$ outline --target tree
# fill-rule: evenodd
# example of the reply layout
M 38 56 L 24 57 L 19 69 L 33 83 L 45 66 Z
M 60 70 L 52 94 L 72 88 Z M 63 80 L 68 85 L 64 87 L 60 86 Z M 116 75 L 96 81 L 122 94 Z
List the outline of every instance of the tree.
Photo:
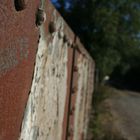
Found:
M 134 63 L 136 63 L 136 65 L 140 65 L 138 62 L 132 62 L 135 60 L 135 55 L 140 56 L 140 1 L 138 0 L 100 0 L 77 0 L 73 1 L 69 1 L 71 5 L 71 9 L 65 9 L 63 5 L 58 8 L 68 23 L 77 35 L 78 35 L 85 46 L 95 60 L 98 68 L 100 72 L 100 77 L 101 81 L 105 75 L 109 75 L 116 69 L 114 68 L 120 67 L 120 73 L 126 73 L 133 67 Z M 64 5 L 67 0 L 58 0 L 58 3 L 62 1 Z M 63 12 L 61 11 L 63 8 Z

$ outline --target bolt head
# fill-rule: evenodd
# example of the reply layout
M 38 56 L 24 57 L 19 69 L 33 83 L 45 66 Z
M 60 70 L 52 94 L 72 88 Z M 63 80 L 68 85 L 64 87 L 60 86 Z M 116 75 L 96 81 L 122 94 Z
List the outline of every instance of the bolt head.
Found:
M 74 71 L 77 72 L 78 71 L 78 67 L 76 66 L 74 66 Z
M 36 14 L 36 25 L 39 26 L 40 26 L 45 22 L 46 18 L 46 14 L 43 9 L 41 9 L 39 8 Z
M 75 86 L 72 90 L 72 94 L 73 94 L 77 92 L 77 88 Z

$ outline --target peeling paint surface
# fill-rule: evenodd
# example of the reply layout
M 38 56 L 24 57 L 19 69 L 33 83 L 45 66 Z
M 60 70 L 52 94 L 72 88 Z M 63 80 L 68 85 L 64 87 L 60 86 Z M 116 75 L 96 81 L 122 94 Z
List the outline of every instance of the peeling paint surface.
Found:
M 81 55 L 80 56 L 78 59 L 78 71 L 79 69 L 78 73 L 79 75 L 78 84 L 78 88 L 76 101 L 75 106 L 76 106 L 74 122 L 74 134 L 73 139 L 76 140 L 81 140 L 81 136 L 84 132 L 85 128 L 87 127 L 84 118 L 85 120 L 85 102 L 87 94 L 88 88 L 87 90 L 88 86 L 88 73 L 89 75 L 88 70 L 88 60 L 86 59 Z
M 73 135 L 75 140 L 84 140 L 88 121 L 88 112 L 91 100 L 93 89 L 93 67 L 94 63 L 92 59 L 81 43 L 80 40 L 73 32 L 50 2 L 50 0 L 29 0 L 25 8 L 20 11 L 18 11 L 14 0 L 11 1 L 7 0 L 0 1 L 0 71 L 0 140 L 67 140 L 73 140 Z M 37 27 L 37 12 L 40 7 L 47 20 L 40 21 Z M 72 132 L 70 136 L 69 129 Z
M 22 126 L 21 136 L 20 136 L 19 140 L 61 140 L 62 134 L 62 127 L 64 115 L 65 100 L 66 96 L 67 82 L 67 67 L 68 55 L 67 57 L 68 51 L 67 47 L 68 49 L 67 43 L 64 43 L 62 38 L 59 37 L 59 32 L 54 32 L 52 35 L 52 41 L 49 41 L 43 31 L 45 30 L 41 26 L 40 30 L 41 34 L 41 37 L 39 41 L 38 51 L 36 57 L 36 61 L 33 81 L 29 98 L 25 112 L 24 119 Z M 60 22 L 56 23 L 58 27 L 61 22 Z

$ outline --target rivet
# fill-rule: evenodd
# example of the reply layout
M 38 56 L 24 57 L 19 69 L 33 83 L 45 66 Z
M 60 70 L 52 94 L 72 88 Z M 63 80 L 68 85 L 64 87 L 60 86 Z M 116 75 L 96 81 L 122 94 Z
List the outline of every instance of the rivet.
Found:
M 78 67 L 76 66 L 74 66 L 74 72 L 77 72 L 78 71 Z
M 39 8 L 38 9 L 36 15 L 36 25 L 39 26 L 40 26 L 45 22 L 46 18 L 46 14 L 43 9 Z
M 72 89 L 72 94 L 76 93 L 77 92 L 77 88 L 75 87 L 73 88 Z
M 74 128 L 70 127 L 68 133 L 68 135 L 69 137 L 73 135 L 73 129 Z
M 72 47 L 73 43 L 71 40 L 68 40 L 67 43 L 68 47 Z
M 59 31 L 58 36 L 60 37 L 58 38 L 63 38 L 64 36 L 64 32 L 63 31 Z
M 70 115 L 73 115 L 75 110 L 75 107 L 72 107 L 71 111 L 70 109 Z
M 14 0 L 15 8 L 17 11 L 20 11 L 26 8 L 28 1 L 29 0 Z

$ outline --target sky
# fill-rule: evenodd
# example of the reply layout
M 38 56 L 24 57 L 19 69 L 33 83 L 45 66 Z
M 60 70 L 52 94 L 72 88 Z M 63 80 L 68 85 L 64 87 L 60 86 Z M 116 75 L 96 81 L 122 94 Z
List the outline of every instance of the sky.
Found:
M 65 0 L 65 9 L 70 9 L 71 7 L 71 0 Z M 56 7 L 60 7 L 60 3 L 59 5 L 58 0 L 51 0 L 52 2 L 52 4 L 53 2 Z

